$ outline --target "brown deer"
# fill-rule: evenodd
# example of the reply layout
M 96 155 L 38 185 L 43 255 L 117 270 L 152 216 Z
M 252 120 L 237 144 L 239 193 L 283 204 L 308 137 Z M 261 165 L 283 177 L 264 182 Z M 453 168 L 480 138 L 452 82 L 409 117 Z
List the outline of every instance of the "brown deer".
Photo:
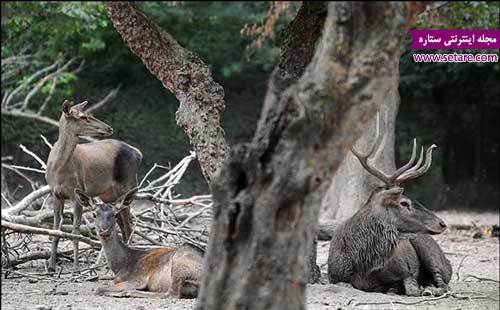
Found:
M 386 174 L 369 163 L 369 159 L 379 147 L 382 139 L 377 129 L 377 141 L 367 155 L 362 155 L 353 148 L 352 151 L 365 169 L 385 183 L 385 187 L 375 189 L 366 203 L 358 212 L 336 229 L 331 240 L 328 261 L 328 274 L 330 283 L 345 282 L 351 283 L 354 287 L 365 291 L 392 292 L 414 296 L 425 294 L 442 295 L 447 291 L 452 272 L 451 266 L 440 247 L 430 235 L 442 233 L 446 228 L 446 224 L 432 212 L 416 201 L 404 196 L 400 184 L 423 175 L 431 167 L 433 145 L 427 149 L 425 162 L 422 166 L 424 152 L 422 147 L 418 162 L 414 165 L 416 154 L 416 141 L 414 140 L 412 155 L 410 161 L 391 175 Z
M 127 207 L 138 189 L 131 190 L 114 204 L 97 202 L 80 190 L 75 188 L 75 197 L 81 204 L 90 205 L 95 217 L 95 227 L 103 248 L 109 266 L 115 275 L 112 286 L 98 288 L 95 294 L 113 297 L 193 298 L 197 297 L 203 262 L 203 252 L 194 246 L 186 245 L 175 248 L 162 247 L 145 249 L 129 247 L 118 237 L 115 228 L 116 217 L 120 210 Z
M 110 139 L 82 144 L 78 144 L 80 136 L 110 136 L 114 130 L 107 124 L 84 112 L 86 101 L 72 107 L 67 100 L 63 104 L 63 112 L 59 121 L 59 134 L 58 139 L 51 150 L 47 161 L 46 180 L 51 189 L 54 205 L 54 229 L 60 229 L 65 200 L 74 200 L 74 188 L 81 188 L 89 195 L 93 197 L 99 196 L 103 201 L 110 202 L 114 201 L 128 191 L 136 186 L 137 182 L 136 175 L 143 156 L 139 150 L 121 141 Z M 124 209 L 119 218 L 119 222 L 123 238 L 127 241 L 131 234 L 130 219 L 130 209 Z M 73 229 L 73 234 L 79 234 L 82 215 L 82 206 L 75 202 L 74 206 Z M 59 238 L 54 237 L 52 243 L 52 250 L 48 268 L 50 272 L 55 270 Z M 76 270 L 78 263 L 78 241 L 74 241 L 74 267 Z

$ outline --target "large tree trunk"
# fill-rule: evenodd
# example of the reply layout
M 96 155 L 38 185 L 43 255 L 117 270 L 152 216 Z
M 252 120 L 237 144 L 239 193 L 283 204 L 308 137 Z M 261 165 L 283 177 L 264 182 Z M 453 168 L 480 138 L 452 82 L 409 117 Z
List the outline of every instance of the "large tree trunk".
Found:
M 351 3 L 334 2 L 329 4 L 328 15 L 318 47 L 311 62 L 298 82 L 290 85 L 280 96 L 276 96 L 277 75 L 273 75 L 260 121 L 252 142 L 234 147 L 229 158 L 214 179 L 212 186 L 214 201 L 214 218 L 205 263 L 205 270 L 198 302 L 198 309 L 303 309 L 305 288 L 307 281 L 307 261 L 316 227 L 320 201 L 330 184 L 331 178 L 350 148 L 365 130 L 369 121 L 395 82 L 401 37 L 409 12 L 415 3 Z
M 320 225 L 335 222 L 339 223 L 346 220 L 356 213 L 359 209 L 367 200 L 372 191 L 378 186 L 382 186 L 383 183 L 364 169 L 352 152 L 348 152 L 341 165 L 334 175 L 330 187 L 322 200 L 319 221 Z M 385 99 L 380 106 L 380 120 L 385 123 L 384 137 L 381 147 L 381 151 L 374 156 L 372 162 L 377 167 L 388 173 L 395 171 L 395 132 L 396 118 L 400 101 L 398 89 L 399 81 L 399 72 L 396 72 L 397 77 L 394 82 Z M 371 121 L 368 129 L 355 144 L 355 148 L 365 154 L 375 143 L 377 118 L 375 116 Z
M 174 94 L 179 101 L 180 105 L 176 115 L 177 124 L 184 129 L 197 156 L 203 174 L 209 185 L 216 171 L 228 156 L 229 148 L 224 136 L 224 132 L 220 125 L 220 115 L 225 107 L 223 88 L 213 80 L 209 67 L 197 56 L 180 46 L 174 38 L 151 21 L 130 2 L 105 2 L 107 13 L 114 26 L 133 53 L 137 55 L 150 71 L 154 75 Z
M 293 21 L 285 28 L 282 34 L 281 51 L 280 61 L 277 67 L 271 76 L 272 86 L 268 88 L 268 92 L 264 106 L 261 115 L 261 122 L 266 121 L 270 116 L 266 113 L 272 113 L 275 102 L 279 101 L 284 91 L 291 85 L 297 82 L 314 56 L 315 48 L 322 32 L 327 14 L 327 7 L 325 2 L 304 2 Z M 308 283 L 315 283 L 319 281 L 321 274 L 320 267 L 316 264 L 317 250 L 317 241 L 315 237 L 313 244 L 312 249 L 309 253 L 309 263 L 308 265 L 309 273 Z M 259 124 L 258 127 L 265 126 L 265 124 Z

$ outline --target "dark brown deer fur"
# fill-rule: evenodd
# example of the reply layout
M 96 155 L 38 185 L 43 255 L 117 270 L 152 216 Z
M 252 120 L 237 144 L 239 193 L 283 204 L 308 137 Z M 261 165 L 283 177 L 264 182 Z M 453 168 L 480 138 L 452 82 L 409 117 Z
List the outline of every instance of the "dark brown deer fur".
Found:
M 397 186 L 402 182 L 418 177 L 427 171 L 431 164 L 431 154 L 433 146 L 428 149 L 426 162 L 421 166 L 423 159 L 423 148 L 420 154 L 420 158 L 416 165 L 412 167 L 417 149 L 415 141 L 411 161 L 396 171 L 393 175 L 388 175 L 370 165 L 368 159 L 376 150 L 380 144 L 380 137 L 377 132 L 377 142 L 368 155 L 361 155 L 353 149 L 353 152 L 368 171 L 384 182 L 386 186 L 375 189 L 365 205 L 352 217 L 337 228 L 333 235 L 330 246 L 328 262 L 328 274 L 330 283 L 345 282 L 351 283 L 354 287 L 365 291 L 392 292 L 414 296 L 425 294 L 443 295 L 447 290 L 452 273 L 451 264 L 430 234 L 438 234 L 446 230 L 446 224 L 432 212 L 416 201 L 403 195 L 403 188 Z
M 451 278 L 451 265 L 438 245 L 428 234 L 437 234 L 445 230 L 446 226 L 442 220 L 417 202 L 412 201 L 402 194 L 402 188 L 393 188 L 388 189 L 382 188 L 376 190 L 365 205 L 351 218 L 341 225 L 335 232 L 331 241 L 328 262 L 328 275 L 331 283 L 344 282 L 350 283 L 356 288 L 366 291 L 386 292 L 390 291 L 408 295 L 417 296 L 423 292 L 420 285 L 435 295 L 440 295 L 447 291 L 447 285 Z M 404 233 L 415 233 L 405 236 Z

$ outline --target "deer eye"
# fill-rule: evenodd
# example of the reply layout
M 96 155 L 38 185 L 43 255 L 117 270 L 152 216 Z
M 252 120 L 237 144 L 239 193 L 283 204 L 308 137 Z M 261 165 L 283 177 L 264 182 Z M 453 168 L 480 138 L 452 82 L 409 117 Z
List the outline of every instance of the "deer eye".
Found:
M 412 209 L 410 207 L 410 204 L 406 201 L 401 201 L 400 204 L 401 206 L 407 208 L 408 210 Z

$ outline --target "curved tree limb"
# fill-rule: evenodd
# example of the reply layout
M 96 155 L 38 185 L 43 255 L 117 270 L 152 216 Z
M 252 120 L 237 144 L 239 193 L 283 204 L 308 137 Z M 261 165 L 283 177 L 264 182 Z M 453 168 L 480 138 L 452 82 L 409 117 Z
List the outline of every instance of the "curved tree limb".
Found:
M 134 54 L 138 56 L 152 74 L 162 82 L 165 88 L 169 89 L 179 101 L 180 105 L 176 115 L 177 123 L 184 129 L 197 156 L 203 174 L 210 186 L 214 174 L 228 156 L 229 148 L 224 136 L 224 132 L 220 125 L 220 115 L 225 108 L 224 91 L 222 87 L 213 80 L 209 67 L 198 57 L 185 49 L 170 35 L 161 29 L 142 13 L 130 2 L 105 2 L 107 13 L 115 28 Z

